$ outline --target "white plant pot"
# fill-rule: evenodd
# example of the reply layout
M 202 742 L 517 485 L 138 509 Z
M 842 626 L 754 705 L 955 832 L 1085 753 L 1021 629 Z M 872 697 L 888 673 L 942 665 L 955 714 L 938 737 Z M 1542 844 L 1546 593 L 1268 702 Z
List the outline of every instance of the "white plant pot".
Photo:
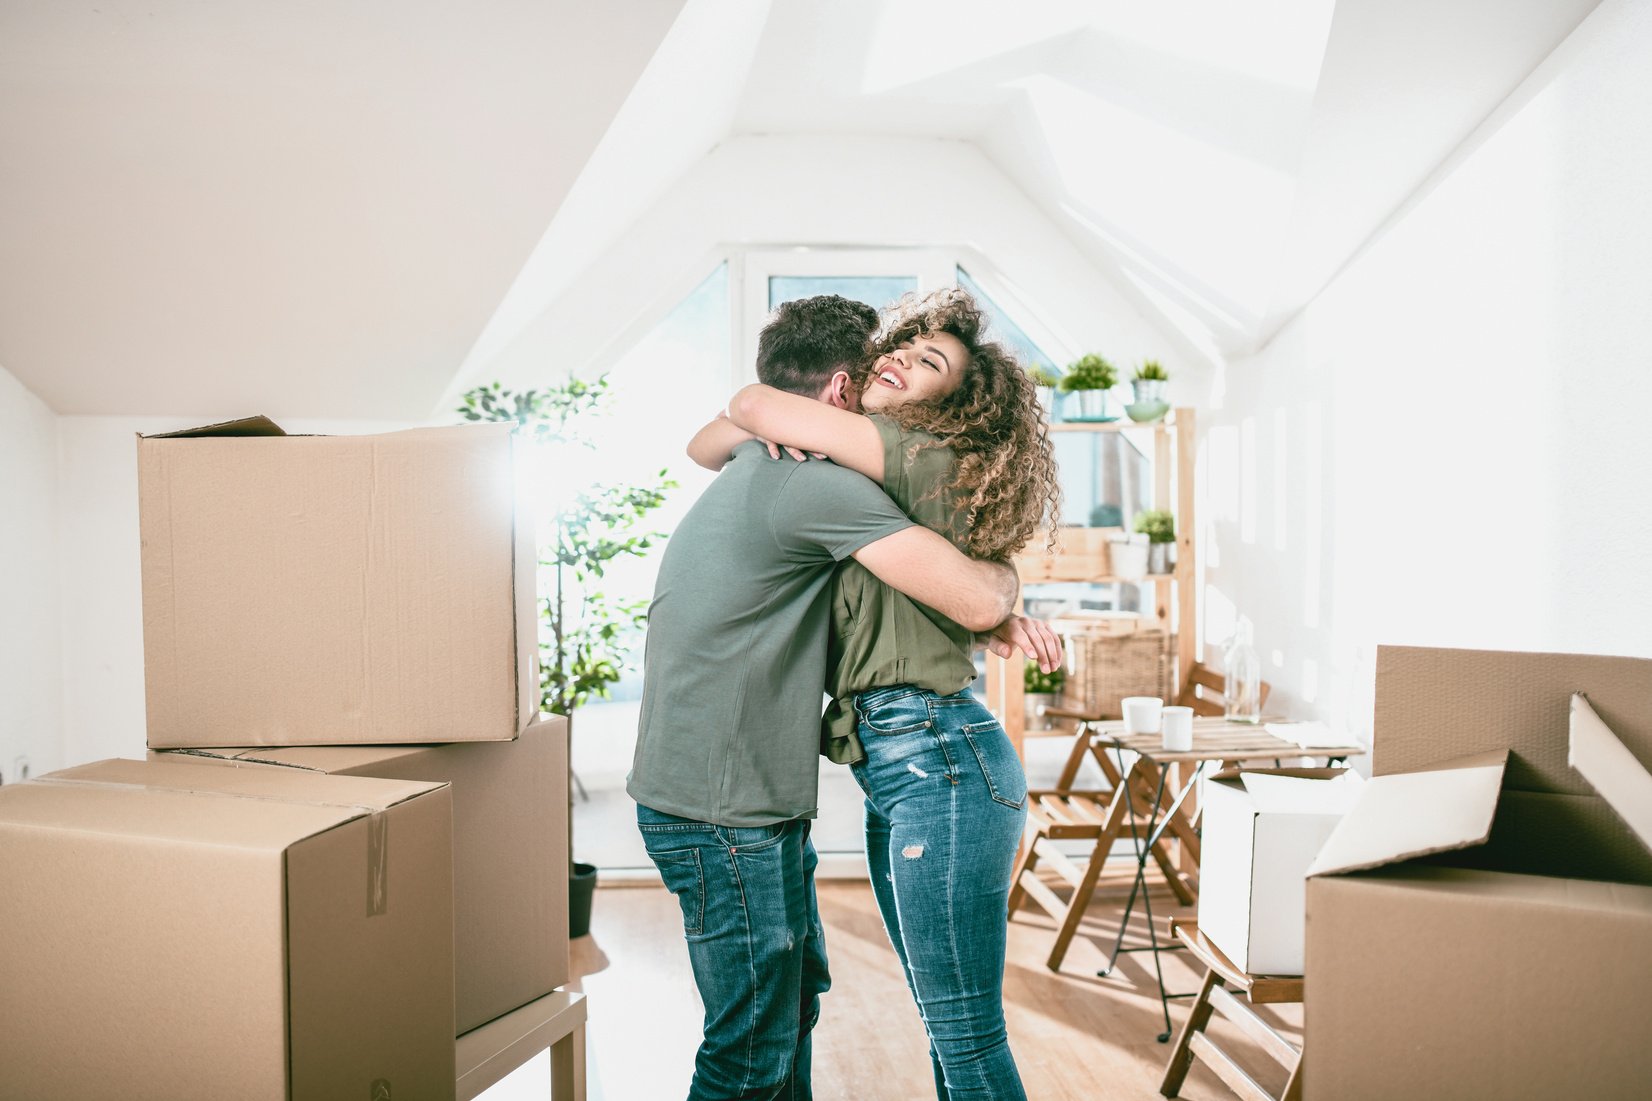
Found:
M 1112 543 L 1109 548 L 1113 576 L 1121 580 L 1140 580 L 1146 577 L 1148 570 L 1149 545 L 1143 543 Z
M 1055 704 L 1058 698 L 1056 694 L 1042 693 L 1025 693 L 1024 698 L 1024 729 L 1028 731 L 1042 731 L 1050 729 L 1051 723 L 1045 711 L 1046 708 Z
M 1095 421 L 1102 420 L 1109 416 L 1108 390 L 1077 390 L 1070 393 L 1070 400 L 1076 400 L 1079 417 L 1084 420 Z

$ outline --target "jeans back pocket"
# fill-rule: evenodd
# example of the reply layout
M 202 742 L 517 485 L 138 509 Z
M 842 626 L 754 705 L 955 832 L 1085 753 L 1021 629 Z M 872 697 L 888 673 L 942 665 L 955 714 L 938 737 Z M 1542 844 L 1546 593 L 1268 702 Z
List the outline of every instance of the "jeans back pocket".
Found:
M 1007 735 L 996 720 L 965 725 L 961 729 L 978 762 L 992 799 L 1004 805 L 1016 809 L 1023 809 L 1028 791 L 1024 769 Z

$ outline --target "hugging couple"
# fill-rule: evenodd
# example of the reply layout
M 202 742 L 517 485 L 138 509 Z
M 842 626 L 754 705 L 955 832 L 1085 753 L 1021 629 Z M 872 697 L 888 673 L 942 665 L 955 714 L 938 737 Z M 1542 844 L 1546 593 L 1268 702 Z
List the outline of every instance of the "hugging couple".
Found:
M 1061 663 L 1061 644 L 1045 624 L 1015 614 L 1019 584 L 1009 561 L 1046 517 L 1060 517 L 1055 463 L 1032 383 L 1010 352 L 984 337 L 985 315 L 966 291 L 952 287 L 878 311 L 834 295 L 784 303 L 761 332 L 755 385 L 745 387 L 688 447 L 696 463 L 721 471 L 670 538 L 649 612 L 638 745 L 628 785 L 648 852 L 681 905 L 686 941 L 706 1015 L 689 1101 L 810 1098 L 810 1034 L 830 978 L 815 894 L 810 822 L 817 812 L 818 752 L 849 768 L 864 793 L 866 847 L 876 902 L 927 1031 L 938 1099 L 1025 1098 L 1007 1038 L 1001 1002 L 1010 875 L 1025 818 L 1026 781 L 1004 729 L 971 693 L 976 645 L 1007 655 L 1017 648 L 1047 671 Z

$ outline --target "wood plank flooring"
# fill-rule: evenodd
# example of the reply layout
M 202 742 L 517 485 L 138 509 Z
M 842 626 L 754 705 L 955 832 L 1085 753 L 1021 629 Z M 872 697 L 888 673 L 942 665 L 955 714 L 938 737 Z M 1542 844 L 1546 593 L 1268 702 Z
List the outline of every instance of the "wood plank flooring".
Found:
M 1095 976 L 1116 933 L 1123 894 L 1097 897 L 1059 975 L 1043 966 L 1055 926 L 1043 912 L 1025 908 L 1010 925 L 1005 993 L 1007 1029 L 1031 1101 L 1155 1098 L 1169 1046 L 1154 1041 L 1162 1026 L 1149 952 L 1126 954 L 1119 969 L 1107 979 Z M 671 1101 L 685 1097 L 700 1034 L 701 1008 L 689 968 L 676 902 L 658 885 L 605 887 L 597 892 L 591 936 L 573 942 L 575 985 L 590 996 L 589 1044 L 594 1101 Z M 834 978 L 814 1040 L 814 1086 L 818 1101 L 924 1101 L 934 1097 L 922 1027 L 865 881 L 821 882 L 818 891 Z M 1219 1020 L 1210 1028 L 1262 1084 L 1276 1090 L 1283 1084 L 1283 1070 L 1231 1026 Z M 1213 1073 L 1196 1063 L 1180 1096 L 1192 1101 L 1211 1101 L 1233 1097 Z M 1179 951 L 1161 956 L 1170 991 L 1196 991 L 1199 979 Z M 1260 1008 L 1292 1040 L 1300 1040 L 1301 1006 Z M 1154 913 L 1159 920 L 1176 911 L 1168 894 L 1154 893 Z M 1127 944 L 1145 943 L 1145 928 L 1137 912 Z M 1172 1002 L 1172 1021 L 1179 1030 L 1189 1001 Z

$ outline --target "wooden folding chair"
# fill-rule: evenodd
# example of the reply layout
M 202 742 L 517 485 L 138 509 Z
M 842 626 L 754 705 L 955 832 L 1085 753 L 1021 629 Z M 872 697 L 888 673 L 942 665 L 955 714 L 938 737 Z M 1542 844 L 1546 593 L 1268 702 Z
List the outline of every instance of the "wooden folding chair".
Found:
M 1164 794 L 1130 769 L 1130 798 L 1124 797 L 1126 779 L 1091 728 L 1104 717 L 1070 709 L 1051 708 L 1049 715 L 1078 721 L 1073 747 L 1054 788 L 1029 791 L 1027 830 L 1013 873 L 1008 908 L 1011 918 L 1027 899 L 1034 901 L 1057 921 L 1057 934 L 1046 963 L 1051 970 L 1058 970 L 1094 893 L 1112 846 L 1122 836 L 1134 843 L 1155 813 L 1154 798 Z M 1151 856 L 1181 905 L 1192 905 L 1197 898 L 1187 877 L 1178 869 L 1169 845 L 1172 836 L 1181 842 L 1196 865 L 1199 852 L 1198 833 L 1178 817 L 1167 820 L 1168 831 L 1152 844 Z M 1223 714 L 1222 676 L 1195 662 L 1177 702 L 1204 716 Z M 1086 756 L 1094 758 L 1108 786 L 1100 789 L 1077 789 L 1073 787 Z M 1036 874 L 1041 861 L 1073 888 L 1065 902 Z M 1089 856 L 1082 868 L 1056 845 L 1057 841 L 1092 841 Z M 1269 686 L 1262 685 L 1262 697 L 1265 701 Z
M 1169 1058 L 1159 1091 L 1164 1097 L 1176 1098 L 1195 1058 L 1201 1059 L 1239 1096 L 1247 1101 L 1300 1101 L 1302 1049 L 1283 1038 L 1249 1006 L 1302 1002 L 1305 982 L 1302 977 L 1260 976 L 1242 971 L 1200 933 L 1195 923 L 1170 919 L 1170 931 L 1207 969 L 1201 989 Z M 1288 1075 L 1285 1087 L 1277 1097 L 1264 1089 L 1206 1034 L 1206 1029 L 1213 1012 L 1218 1012 L 1286 1068 Z M 1235 991 L 1244 995 L 1249 1005 L 1235 997 Z

